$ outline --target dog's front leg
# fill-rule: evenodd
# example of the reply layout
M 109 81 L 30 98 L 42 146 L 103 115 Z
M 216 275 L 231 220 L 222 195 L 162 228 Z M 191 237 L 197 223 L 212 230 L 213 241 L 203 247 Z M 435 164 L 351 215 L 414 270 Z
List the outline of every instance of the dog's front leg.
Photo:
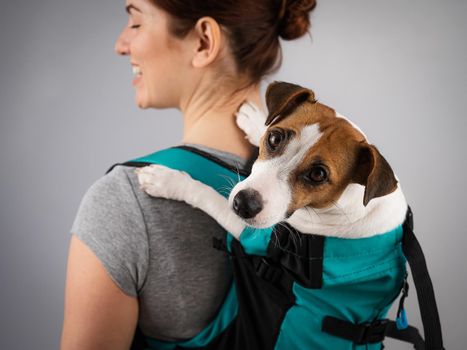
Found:
M 191 178 L 189 174 L 160 165 L 153 164 L 145 167 L 139 168 L 135 170 L 140 184 L 140 188 L 153 197 L 159 197 L 176 200 L 183 201 L 192 206 L 201 209 L 214 219 L 225 229 L 232 234 L 238 239 L 246 225 L 229 207 L 228 200 L 221 195 L 214 189 L 201 182 Z

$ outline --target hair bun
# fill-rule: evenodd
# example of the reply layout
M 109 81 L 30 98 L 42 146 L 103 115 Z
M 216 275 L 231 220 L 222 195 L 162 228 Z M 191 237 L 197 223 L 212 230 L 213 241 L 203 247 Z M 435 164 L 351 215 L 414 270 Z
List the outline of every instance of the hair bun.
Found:
M 282 17 L 279 20 L 279 36 L 286 40 L 292 40 L 301 37 L 308 31 L 310 24 L 309 13 L 316 7 L 316 0 L 280 0 L 280 9 Z

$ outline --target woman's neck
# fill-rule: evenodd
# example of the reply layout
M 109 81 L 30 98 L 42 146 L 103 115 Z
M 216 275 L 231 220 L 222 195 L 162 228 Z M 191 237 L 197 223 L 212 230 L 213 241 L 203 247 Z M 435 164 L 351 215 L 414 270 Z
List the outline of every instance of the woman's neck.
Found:
M 210 94 L 204 91 L 203 95 L 198 97 L 194 96 L 185 106 L 185 108 L 181 108 L 184 118 L 183 142 L 198 144 L 234 154 L 246 159 L 250 158 L 253 154 L 254 148 L 245 137 L 245 133 L 237 127 L 235 119 L 235 115 L 243 101 L 248 100 L 254 103 L 263 110 L 260 95 L 260 86 L 258 85 L 249 89 L 240 91 L 233 96 L 226 92 L 219 89 L 211 89 Z

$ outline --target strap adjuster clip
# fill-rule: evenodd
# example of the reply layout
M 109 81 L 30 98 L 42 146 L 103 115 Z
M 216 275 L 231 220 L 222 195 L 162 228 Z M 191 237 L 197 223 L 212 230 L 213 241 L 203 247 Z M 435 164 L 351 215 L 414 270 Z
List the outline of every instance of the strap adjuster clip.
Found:
M 371 343 L 378 343 L 384 340 L 388 324 L 388 319 L 380 319 L 382 320 L 377 320 L 371 323 L 361 324 L 362 328 L 360 329 L 362 330 L 361 335 L 357 338 L 359 338 L 355 343 L 359 345 Z

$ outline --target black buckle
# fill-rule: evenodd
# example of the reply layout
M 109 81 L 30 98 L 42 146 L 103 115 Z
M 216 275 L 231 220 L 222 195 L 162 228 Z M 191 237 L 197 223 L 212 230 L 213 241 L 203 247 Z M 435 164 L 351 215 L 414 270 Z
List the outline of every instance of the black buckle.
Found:
M 405 224 L 409 229 L 413 231 L 414 230 L 414 226 L 413 213 L 410 207 L 411 206 L 408 206 L 406 215 Z
M 355 341 L 355 344 L 360 345 L 371 343 L 375 343 L 382 342 L 384 339 L 386 334 L 388 323 L 388 319 L 380 319 L 382 320 L 377 320 L 373 322 L 359 325 L 361 332 L 358 337 L 357 341 Z

